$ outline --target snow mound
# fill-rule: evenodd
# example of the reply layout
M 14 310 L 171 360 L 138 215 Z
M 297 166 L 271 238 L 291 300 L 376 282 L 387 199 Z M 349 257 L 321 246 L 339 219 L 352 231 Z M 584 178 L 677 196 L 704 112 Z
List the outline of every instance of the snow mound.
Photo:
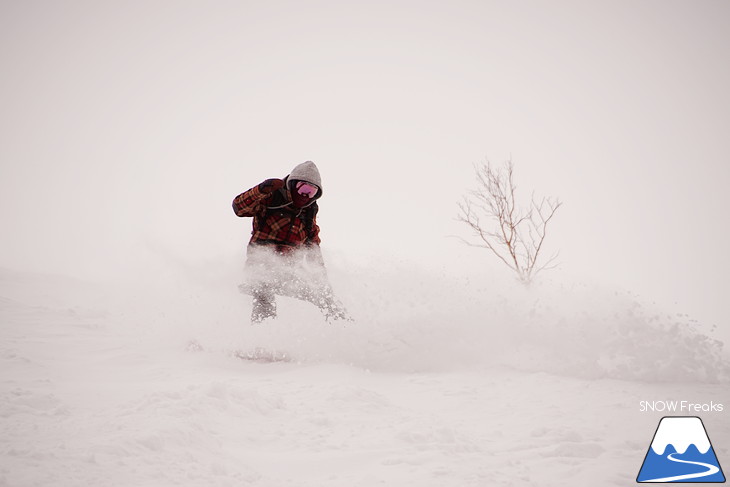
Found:
M 347 364 L 377 371 L 446 371 L 458 368 L 507 366 L 523 371 L 537 371 L 582 378 L 607 378 L 642 381 L 683 381 L 724 382 L 730 380 L 730 368 L 722 342 L 686 315 L 671 315 L 641 303 L 637 296 L 582 283 L 541 282 L 527 289 L 516 283 L 493 278 L 456 276 L 451 273 L 426 271 L 401 264 L 379 262 L 366 266 L 332 266 L 329 271 L 333 287 L 356 321 L 325 323 L 315 306 L 289 298 L 279 298 L 279 318 L 255 327 L 249 324 L 250 297 L 235 292 L 240 274 L 230 273 L 214 282 L 187 289 L 188 296 L 178 296 L 166 306 L 178 308 L 167 316 L 170 331 L 181 340 L 194 338 L 217 350 L 260 348 L 283 353 L 296 362 Z

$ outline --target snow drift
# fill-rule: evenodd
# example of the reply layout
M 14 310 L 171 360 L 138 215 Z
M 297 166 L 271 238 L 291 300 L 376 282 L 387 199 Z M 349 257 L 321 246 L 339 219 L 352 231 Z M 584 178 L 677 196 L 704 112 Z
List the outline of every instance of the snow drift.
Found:
M 208 348 L 223 350 L 257 347 L 283 351 L 299 362 L 348 364 L 372 370 L 400 372 L 417 371 L 446 371 L 464 367 L 505 366 L 524 371 L 539 371 L 574 377 L 656 381 L 725 382 L 730 376 L 725 346 L 709 329 L 685 315 L 671 314 L 641 302 L 638 296 L 593 284 L 545 280 L 527 288 L 506 278 L 474 274 L 465 276 L 443 270 L 427 270 L 378 257 L 354 264 L 336 258 L 329 267 L 330 281 L 356 322 L 325 322 L 315 306 L 289 298 L 279 297 L 279 319 L 261 326 L 249 325 L 250 297 L 238 293 L 237 286 L 242 280 L 242 266 L 234 264 L 207 266 L 204 272 L 190 268 L 162 273 L 170 279 L 161 281 L 158 276 L 143 276 L 144 289 L 155 284 L 155 290 L 138 290 L 139 296 L 125 312 L 147 323 L 144 329 L 181 348 L 186 340 L 197 339 Z
M 629 296 L 601 291 L 594 287 L 548 283 L 527 290 L 494 281 L 415 269 L 403 264 L 380 262 L 352 265 L 334 260 L 329 268 L 333 287 L 357 321 L 326 323 L 313 305 L 282 298 L 280 319 L 262 326 L 249 325 L 250 297 L 237 292 L 241 275 L 236 265 L 148 266 L 131 281 L 102 284 L 0 270 L 0 486 L 132 485 L 303 486 L 377 485 L 427 486 L 594 485 L 625 485 L 635 477 L 656 421 L 636 412 L 638 398 L 676 393 L 678 380 L 693 380 L 681 388 L 688 397 L 727 401 L 723 388 L 694 381 L 727 381 L 727 367 L 720 344 L 689 324 L 652 316 Z M 234 357 L 229 352 L 253 347 L 285 351 L 294 362 L 264 365 Z M 710 416 L 714 442 L 727 445 L 728 424 Z M 186 352 L 189 340 L 202 343 L 204 352 Z

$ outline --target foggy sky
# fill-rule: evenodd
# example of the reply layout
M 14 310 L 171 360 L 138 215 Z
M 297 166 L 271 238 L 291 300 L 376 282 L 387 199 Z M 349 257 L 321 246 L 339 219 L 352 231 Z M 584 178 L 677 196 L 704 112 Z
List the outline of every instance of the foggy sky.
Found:
M 320 213 L 324 249 L 344 255 L 378 252 L 404 256 L 427 265 L 455 258 L 491 272 L 505 272 L 490 256 L 446 236 L 469 234 L 455 219 L 459 198 L 474 185 L 472 165 L 488 158 L 496 164 L 512 157 L 520 192 L 559 197 L 563 202 L 548 239 L 552 250 L 561 250 L 559 271 L 599 280 L 666 303 L 722 326 L 727 318 L 727 224 L 730 136 L 730 4 L 723 1 L 501 1 L 447 2 L 21 1 L 0 1 L 0 225 L 0 266 L 84 276 L 114 274 L 154 255 L 166 255 L 190 264 L 242 257 L 251 221 L 237 219 L 230 209 L 231 198 L 268 177 L 283 177 L 299 162 L 314 160 L 322 171 L 324 191 Z

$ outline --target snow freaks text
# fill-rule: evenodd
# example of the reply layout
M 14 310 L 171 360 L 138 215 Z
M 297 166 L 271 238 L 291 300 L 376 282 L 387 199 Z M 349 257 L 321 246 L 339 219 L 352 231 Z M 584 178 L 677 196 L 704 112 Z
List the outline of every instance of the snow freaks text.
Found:
M 661 400 L 657 401 L 639 401 L 639 412 L 662 412 L 686 414 L 690 414 L 704 412 L 723 412 L 724 408 L 723 404 L 714 402 L 704 403 L 699 403 L 683 400 Z

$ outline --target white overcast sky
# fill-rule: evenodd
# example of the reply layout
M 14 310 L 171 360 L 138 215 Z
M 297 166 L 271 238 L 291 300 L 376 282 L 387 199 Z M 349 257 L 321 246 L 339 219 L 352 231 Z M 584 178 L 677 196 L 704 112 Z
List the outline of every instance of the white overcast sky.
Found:
M 497 271 L 490 257 L 445 236 L 468 233 L 455 219 L 457 201 L 473 184 L 472 164 L 488 159 L 498 164 L 511 156 L 521 192 L 557 196 L 564 202 L 549 238 L 553 250 L 561 249 L 562 272 L 576 272 L 667 302 L 724 326 L 727 319 L 730 163 L 730 3 L 724 0 L 484 1 L 73 1 L 1 0 L 0 5 L 0 266 L 84 275 L 126 268 L 151 249 L 190 262 L 240 255 L 251 223 L 233 217 L 229 202 L 238 193 L 269 177 L 284 176 L 295 164 L 311 158 L 319 165 L 325 183 L 320 215 L 324 248 L 345 255 L 379 251 L 433 264 L 448 255 Z

